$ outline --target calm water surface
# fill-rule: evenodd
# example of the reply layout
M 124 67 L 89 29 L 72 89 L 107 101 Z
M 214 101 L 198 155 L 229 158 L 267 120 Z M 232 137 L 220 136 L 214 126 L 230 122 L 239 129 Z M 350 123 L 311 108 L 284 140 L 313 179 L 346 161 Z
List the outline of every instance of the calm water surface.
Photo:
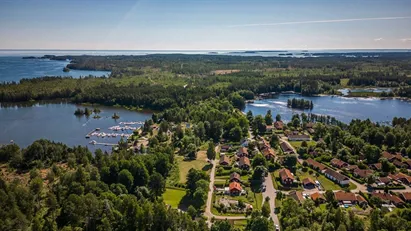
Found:
M 254 115 L 265 115 L 268 110 L 271 110 L 273 115 L 280 114 L 284 120 L 289 121 L 294 113 L 303 113 L 302 110 L 292 109 L 287 107 L 287 100 L 290 98 L 302 98 L 313 101 L 314 107 L 312 111 L 306 110 L 304 112 L 317 114 L 328 115 L 336 118 L 341 121 L 348 123 L 353 119 L 366 119 L 368 118 L 375 122 L 391 122 L 393 117 L 400 117 L 411 118 L 411 102 L 394 99 L 392 100 L 382 100 L 375 98 L 352 98 L 332 96 L 310 97 L 302 97 L 298 95 L 279 95 L 278 97 L 270 99 L 258 100 L 252 103 L 246 105 L 245 112 L 252 111 Z
M 78 78 L 81 76 L 87 76 L 91 75 L 100 77 L 101 76 L 109 76 L 111 72 L 105 71 L 99 71 L 77 70 L 70 70 L 70 72 L 63 72 L 63 68 L 70 62 L 68 61 L 59 61 L 44 59 L 22 59 L 22 56 L 0 56 L 0 82 L 5 82 L 18 81 L 24 78 L 31 78 L 47 76 L 71 76 L 74 78 Z
M 34 141 L 41 138 L 62 142 L 70 146 L 79 145 L 88 146 L 91 151 L 96 148 L 100 148 L 104 150 L 111 150 L 111 147 L 107 147 L 103 145 L 96 145 L 88 144 L 92 140 L 107 143 L 117 143 L 121 137 L 113 138 L 107 138 L 92 137 L 88 139 L 85 138 L 86 134 L 96 128 L 101 128 L 101 132 L 111 133 L 115 132 L 108 129 L 109 127 L 117 125 L 121 122 L 144 121 L 151 118 L 151 113 L 147 113 L 131 111 L 120 108 L 101 107 L 100 119 L 93 119 L 91 115 L 88 119 L 86 116 L 79 117 L 75 116 L 74 111 L 80 106 L 66 103 L 58 104 L 45 104 L 43 105 L 37 104 L 31 107 L 7 107 L 0 108 L 0 144 L 7 144 L 12 140 L 22 147 L 26 147 Z M 117 120 L 110 118 L 116 111 L 121 117 Z M 117 133 L 133 133 L 129 130 L 127 131 L 120 131 Z M 129 125 L 136 127 L 142 126 L 140 125 Z

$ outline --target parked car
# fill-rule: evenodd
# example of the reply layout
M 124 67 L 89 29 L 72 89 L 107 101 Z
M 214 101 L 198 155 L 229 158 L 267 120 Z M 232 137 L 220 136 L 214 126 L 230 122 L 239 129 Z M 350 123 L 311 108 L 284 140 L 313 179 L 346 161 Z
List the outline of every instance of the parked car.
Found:
M 280 229 L 278 224 L 275 224 L 276 231 L 280 231 Z

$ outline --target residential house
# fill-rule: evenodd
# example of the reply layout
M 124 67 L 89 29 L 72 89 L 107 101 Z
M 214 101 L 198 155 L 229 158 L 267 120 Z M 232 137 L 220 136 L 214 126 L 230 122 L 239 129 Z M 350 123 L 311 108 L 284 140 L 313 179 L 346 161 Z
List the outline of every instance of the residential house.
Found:
M 231 182 L 229 185 L 229 191 L 230 195 L 240 195 L 242 191 L 242 189 L 241 185 L 237 182 Z
M 302 204 L 303 203 L 305 199 L 304 196 L 303 196 L 301 191 L 291 191 L 289 194 L 289 196 L 295 200 L 300 204 Z
M 233 182 L 241 182 L 241 179 L 240 174 L 239 174 L 235 172 L 233 172 L 230 176 L 230 180 L 228 181 Z
M 351 172 L 355 172 L 353 171 L 359 168 L 357 165 L 349 165 L 346 169 Z
M 361 206 L 368 205 L 368 203 L 365 198 L 358 194 L 357 196 L 356 194 L 357 199 L 357 203 Z
M 225 155 L 220 155 L 220 159 L 219 164 L 224 166 L 228 166 L 230 163 L 229 157 Z
M 389 177 L 393 180 L 402 182 L 402 183 L 407 185 L 411 185 L 411 176 L 409 176 L 405 174 L 400 172 L 401 173 L 394 174 L 396 175 L 389 174 L 389 176 L 387 177 Z
M 392 204 L 398 207 L 402 207 L 404 205 L 404 201 L 401 200 L 398 196 L 387 193 L 379 193 L 374 192 L 374 193 L 370 194 L 374 197 L 380 198 L 385 204 Z
M 274 121 L 274 126 L 276 130 L 283 130 L 284 126 L 284 123 L 281 121 L 276 121 L 275 123 Z
M 321 194 L 318 192 L 316 192 L 310 195 L 311 199 L 317 203 L 325 203 L 326 201 L 325 197 Z
M 385 158 L 391 162 L 393 162 L 395 160 L 402 161 L 402 155 L 400 154 L 392 154 L 386 151 L 385 150 L 382 154 L 382 158 Z
M 394 159 L 392 163 L 398 168 L 407 168 L 408 167 L 407 164 L 404 163 L 396 159 Z
M 306 160 L 307 165 L 314 169 L 315 170 L 322 172 L 326 169 L 328 168 L 324 165 L 310 158 Z
M 371 164 L 368 166 L 372 169 L 376 170 L 377 171 L 381 171 L 382 169 L 382 164 L 380 163 L 374 163 L 376 164 Z
M 288 169 L 284 168 L 279 171 L 279 173 L 280 179 L 282 184 L 286 185 L 290 185 L 293 184 L 294 180 L 294 177 Z
M 400 198 L 406 202 L 409 203 L 411 203 L 411 192 L 402 192 L 404 193 L 400 193 Z
M 249 170 L 250 168 L 251 167 L 249 158 L 245 156 L 244 156 L 240 158 L 239 161 L 239 166 L 240 168 L 245 170 Z
M 335 158 L 330 161 L 331 165 L 337 168 L 342 169 L 349 166 L 349 164 L 341 160 Z
M 334 191 L 334 196 L 336 201 L 338 201 L 338 203 L 346 205 L 354 205 L 358 203 L 358 200 L 355 194 L 351 192 L 339 191 L 335 192 Z
M 409 159 L 405 160 L 404 162 L 407 166 L 408 169 L 411 169 L 411 160 Z
M 331 169 L 327 169 L 323 171 L 326 177 L 336 182 L 341 185 L 349 185 L 350 179 L 346 176 L 339 173 Z
M 314 128 L 314 123 L 310 122 L 309 122 L 304 126 L 308 129 L 311 128 L 311 129 Z
M 226 152 L 230 151 L 231 147 L 231 145 L 222 145 L 220 149 L 220 152 Z
M 280 143 L 280 146 L 282 150 L 285 154 L 294 154 L 294 152 L 292 148 L 288 143 L 284 142 Z
M 273 130 L 274 126 L 272 125 L 266 125 L 266 132 L 270 132 L 270 134 Z
M 376 184 L 379 186 L 391 185 L 391 178 L 387 177 L 380 177 L 376 179 Z
M 374 171 L 369 169 L 360 169 L 358 168 L 353 171 L 353 175 L 358 178 L 362 178 L 364 179 L 374 174 Z
M 274 159 L 275 157 L 275 151 L 271 148 L 266 148 L 262 150 L 262 153 L 267 160 Z
M 315 188 L 315 183 L 312 179 L 308 177 L 309 178 L 304 178 L 302 181 L 302 183 L 305 189 L 306 188 Z
M 288 135 L 288 140 L 291 141 L 310 141 L 311 137 L 310 139 L 310 136 L 304 134 L 302 135 L 297 135 L 299 134 L 295 135 L 294 134 L 292 135 Z
M 237 156 L 241 157 L 245 156 L 247 157 L 249 156 L 248 149 L 245 147 L 240 147 L 237 153 Z

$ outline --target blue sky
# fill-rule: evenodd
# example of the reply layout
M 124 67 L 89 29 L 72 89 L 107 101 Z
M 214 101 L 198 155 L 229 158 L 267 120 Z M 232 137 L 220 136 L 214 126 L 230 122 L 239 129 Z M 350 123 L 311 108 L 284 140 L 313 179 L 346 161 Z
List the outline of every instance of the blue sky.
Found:
M 411 0 L 258 0 L 120 0 L 116 1 L 100 0 L 72 0 L 68 1 L 52 0 L 0 0 L 0 49 L 75 49 L 140 50 L 204 50 L 293 49 L 406 48 L 411 49 Z

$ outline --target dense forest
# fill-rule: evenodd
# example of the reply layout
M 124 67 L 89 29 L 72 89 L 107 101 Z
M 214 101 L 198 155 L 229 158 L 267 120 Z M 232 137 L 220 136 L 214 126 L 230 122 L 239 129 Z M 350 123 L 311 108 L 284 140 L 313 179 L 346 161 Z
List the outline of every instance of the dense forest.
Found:
M 58 77 L 47 77 L 32 79 L 24 79 L 17 83 L 13 82 L 0 84 L 0 102 L 20 102 L 36 100 L 68 99 L 78 103 L 85 102 L 109 105 L 130 105 L 158 110 L 169 108 L 173 105 L 182 106 L 211 97 L 223 95 L 227 96 L 233 92 L 244 91 L 249 91 L 254 94 L 289 91 L 300 92 L 304 95 L 327 94 L 338 94 L 337 88 L 351 86 L 367 86 L 392 87 L 396 96 L 409 97 L 411 93 L 409 89 L 411 72 L 410 68 L 411 56 L 407 53 L 394 55 L 390 54 L 382 55 L 377 58 L 349 58 L 340 56 L 309 58 L 251 57 L 215 55 L 158 55 L 136 56 L 47 56 L 53 59 L 62 60 L 71 59 L 70 69 L 80 69 L 107 70 L 112 72 L 110 78 L 85 77 L 78 79 Z

